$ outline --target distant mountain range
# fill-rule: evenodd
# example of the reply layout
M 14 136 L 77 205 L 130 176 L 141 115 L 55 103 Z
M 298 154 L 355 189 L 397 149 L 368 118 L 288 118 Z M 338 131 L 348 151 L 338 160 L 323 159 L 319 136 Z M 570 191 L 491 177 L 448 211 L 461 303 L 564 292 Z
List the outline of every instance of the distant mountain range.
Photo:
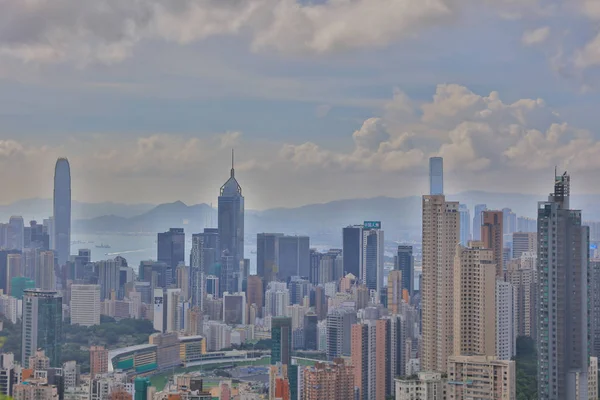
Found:
M 277 208 L 261 211 L 246 210 L 245 231 L 250 235 L 260 232 L 278 232 L 308 235 L 326 243 L 338 243 L 341 239 L 340 231 L 343 226 L 360 223 L 366 220 L 380 220 L 385 231 L 387 240 L 416 239 L 420 238 L 421 208 L 421 199 L 419 195 L 400 198 L 378 197 L 366 199 L 349 199 L 320 204 L 312 204 L 294 208 Z M 188 205 L 178 202 L 156 205 L 149 204 L 89 203 L 73 202 L 73 231 L 81 233 L 115 232 L 160 232 L 172 227 L 184 227 L 188 233 L 199 232 L 205 227 L 217 226 L 217 211 L 206 204 Z M 510 208 L 520 216 L 535 217 L 538 201 L 546 198 L 542 195 L 507 194 L 473 191 L 447 196 L 449 200 L 455 200 L 468 205 L 471 210 L 475 204 L 485 203 L 491 209 Z M 52 214 L 52 200 L 31 199 L 0 207 L 0 218 L 6 221 L 11 214 L 22 215 L 27 219 L 34 217 L 39 219 Z M 600 195 L 572 196 L 571 207 L 584 210 L 584 219 L 600 220 Z

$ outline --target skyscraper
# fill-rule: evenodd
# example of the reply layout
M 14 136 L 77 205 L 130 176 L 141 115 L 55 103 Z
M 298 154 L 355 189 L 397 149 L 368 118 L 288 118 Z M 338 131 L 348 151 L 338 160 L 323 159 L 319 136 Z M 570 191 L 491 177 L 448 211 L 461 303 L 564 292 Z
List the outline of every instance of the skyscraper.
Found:
M 100 286 L 98 285 L 73 284 L 71 287 L 71 300 L 70 304 L 71 320 L 71 324 L 76 324 L 87 327 L 100 324 Z
M 423 335 L 421 356 L 421 369 L 425 371 L 434 371 L 445 372 L 447 367 L 447 359 L 453 350 L 453 314 L 454 258 L 457 245 L 459 241 L 459 223 L 458 202 L 446 202 L 443 195 L 432 196 L 426 195 L 423 198 L 423 215 L 422 219 L 423 229 L 423 237 L 422 242 L 423 250 L 421 298 L 422 303 L 422 329 Z
M 471 221 L 470 214 L 469 210 L 467 206 L 463 204 L 459 205 L 460 221 L 460 241 L 461 245 L 466 247 L 471 239 Z
M 537 251 L 537 232 L 513 232 L 512 253 L 512 258 L 516 259 L 520 258 L 523 253 L 531 253 Z
M 343 264 L 344 274 L 350 273 L 357 277 L 360 277 L 360 269 L 362 261 L 363 237 L 363 225 L 355 225 L 343 228 Z
M 30 357 L 35 354 L 38 349 L 43 349 L 50 360 L 51 367 L 60 367 L 61 363 L 62 329 L 62 298 L 54 291 L 35 289 L 28 289 L 24 291 L 23 306 L 22 329 L 22 365 L 28 367 Z
M 481 231 L 481 240 L 485 248 L 491 249 L 493 252 L 494 261 L 496 268 L 496 276 L 500 277 L 504 277 L 503 268 L 503 211 L 484 211 L 483 213 Z
M 192 306 L 203 307 L 203 302 L 205 295 L 205 288 L 206 276 L 214 272 L 214 268 L 216 261 L 216 255 L 217 249 L 209 246 L 214 246 L 218 243 L 210 243 L 210 237 L 203 233 L 192 235 L 192 246 L 190 260 L 190 282 L 191 300 Z
M 251 275 L 248 277 L 247 298 L 247 302 L 249 307 L 255 304 L 257 308 L 257 317 L 262 317 L 262 312 L 264 304 L 264 298 L 263 283 L 261 277 L 257 275 Z M 250 324 L 254 324 L 254 321 L 250 321 Z
M 443 195 L 444 191 L 443 172 L 443 157 L 431 157 L 429 160 L 429 168 L 430 190 L 430 195 Z
M 287 281 L 294 276 L 309 277 L 310 255 L 310 240 L 308 236 L 289 236 L 285 235 L 277 238 L 278 244 L 278 269 L 277 278 L 282 281 Z
M 503 224 L 503 230 L 504 234 L 511 234 L 517 231 L 517 218 L 515 213 L 509 208 L 504 208 L 503 210 L 502 208 Z
M 274 317 L 271 321 L 271 334 L 272 338 L 271 361 L 272 366 L 280 363 L 283 365 L 291 365 L 292 339 L 292 319 L 288 317 Z
M 65 158 L 60 158 L 56 161 L 54 180 L 54 197 L 53 201 L 54 245 L 53 249 L 56 250 L 59 267 L 65 265 L 68 260 L 70 255 L 71 233 L 71 178 L 69 161 Z
M 56 289 L 56 285 L 55 266 L 54 262 L 55 260 L 55 255 L 53 251 L 42 251 L 37 254 L 37 264 L 38 268 L 36 272 L 36 276 L 35 280 L 37 287 L 38 287 L 44 290 L 52 290 Z
M 413 247 L 409 245 L 399 245 L 397 251 L 396 264 L 394 268 L 402 272 L 402 289 L 406 289 L 412 297 L 414 289 L 414 264 Z
M 381 225 L 380 221 L 365 221 L 363 231 L 363 238 L 362 263 L 359 277 L 363 283 L 367 286 L 369 290 L 375 290 L 378 294 L 382 291 L 383 283 L 384 251 L 384 233 L 381 229 Z
M 496 279 L 496 268 L 492 250 L 483 247 L 482 242 L 470 242 L 470 248 L 457 246 L 454 270 L 454 331 L 453 335 L 454 341 L 454 355 L 471 355 L 476 354 L 480 355 L 495 356 L 496 323 L 496 303 L 495 299 Z
M 23 217 L 19 216 L 11 216 L 9 221 L 8 228 L 8 249 L 12 249 L 21 250 L 24 248 L 24 222 Z
M 479 204 L 474 207 L 473 223 L 472 236 L 474 241 L 478 241 L 481 240 L 481 228 L 483 219 L 482 212 L 488 209 L 486 204 Z
M 397 270 L 393 270 L 389 272 L 387 280 L 387 307 L 392 314 L 398 314 L 401 306 L 402 300 L 402 290 L 403 292 L 402 283 L 403 279 L 401 271 Z
M 328 360 L 332 361 L 336 358 L 351 355 L 351 333 L 352 325 L 356 323 L 357 319 L 356 313 L 352 310 L 345 308 L 336 308 L 338 309 L 331 310 L 327 316 L 327 354 Z
M 168 231 L 163 233 L 158 233 L 157 242 L 157 257 L 159 262 L 163 262 L 171 267 L 171 281 L 176 282 L 176 268 L 181 263 L 185 263 L 185 234 L 183 228 L 172 228 Z
M 569 208 L 570 186 L 570 176 L 566 173 L 555 177 L 554 192 L 550 194 L 547 202 L 538 202 L 538 262 L 539 298 L 537 339 L 538 355 L 538 399 L 551 400 L 576 398 L 576 394 L 587 394 L 587 376 L 589 356 L 588 350 L 589 312 L 588 296 L 589 276 L 589 228 L 581 225 L 581 210 L 573 210 Z
M 511 360 L 516 354 L 516 334 L 517 330 L 516 302 L 517 298 L 515 289 L 512 284 L 501 279 L 497 279 L 496 284 L 496 293 L 495 297 L 496 301 L 496 355 L 499 360 Z
M 385 399 L 387 395 L 391 394 L 391 384 L 389 372 L 389 360 L 390 356 L 389 351 L 389 330 L 390 320 L 386 319 L 381 319 L 377 320 L 368 320 L 363 323 L 353 325 L 351 329 L 352 364 L 354 365 L 354 386 L 358 388 L 359 393 L 358 398 L 362 400 L 373 400 Z
M 103 301 L 111 298 L 111 292 L 118 292 L 119 288 L 119 277 L 120 265 L 114 260 L 104 260 L 96 263 L 98 271 L 98 283 L 100 286 L 100 300 Z
M 220 189 L 220 195 L 218 199 L 218 222 L 219 242 L 221 254 L 225 251 L 228 251 L 228 256 L 232 258 L 232 265 L 239 270 L 240 263 L 244 258 L 244 198 L 242 195 L 242 189 L 235 178 L 233 151 L 232 152 L 232 167 L 230 173 L 230 177 Z M 221 287 L 231 287 L 232 285 L 228 282 L 222 282 Z M 223 273 L 220 278 L 223 279 Z

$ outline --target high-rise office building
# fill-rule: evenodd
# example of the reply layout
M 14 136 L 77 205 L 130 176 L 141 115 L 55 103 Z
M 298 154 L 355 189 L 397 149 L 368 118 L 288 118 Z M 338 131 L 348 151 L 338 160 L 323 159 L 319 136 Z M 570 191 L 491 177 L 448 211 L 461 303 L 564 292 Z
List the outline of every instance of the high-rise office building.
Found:
M 455 356 L 449 357 L 448 364 L 448 381 L 452 384 L 447 384 L 448 392 L 447 394 L 449 399 L 476 399 L 483 400 L 506 399 L 516 399 L 516 372 L 515 361 L 499 360 L 495 357 L 489 356 Z
M 232 257 L 232 264 L 239 270 L 240 261 L 244 260 L 244 198 L 242 195 L 242 189 L 236 180 L 233 162 L 233 150 L 232 153 L 232 167 L 230 173 L 230 177 L 221 188 L 218 200 L 218 227 L 220 252 L 228 251 L 228 256 Z M 221 286 L 226 288 L 231 286 L 228 282 L 224 282 Z
M 190 267 L 180 264 L 176 270 L 176 276 L 177 288 L 181 289 L 183 297 L 186 301 L 190 299 L 191 295 L 190 288 L 191 288 L 190 279 Z
M 257 275 L 263 279 L 263 286 L 265 289 L 269 282 L 276 280 L 278 269 L 278 252 L 279 248 L 278 243 L 278 238 L 284 235 L 281 233 L 259 233 L 257 236 Z
M 240 293 L 229 293 L 227 292 L 223 294 L 223 322 L 229 325 L 242 325 L 246 324 L 246 293 L 242 292 Z
M 21 361 L 23 366 L 29 367 L 29 358 L 39 349 L 45 351 L 46 355 L 50 360 L 51 367 L 59 367 L 61 363 L 62 331 L 62 297 L 58 295 L 55 291 L 36 289 L 25 290 L 23 301 L 22 324 L 22 354 Z
M 515 213 L 509 208 L 502 209 L 503 223 L 503 234 L 511 234 L 517 231 L 517 218 Z
M 91 346 L 89 351 L 90 353 L 90 373 L 91 379 L 94 379 L 98 374 L 102 374 L 108 372 L 108 350 L 101 346 Z
M 310 240 L 308 236 L 289 236 L 285 235 L 277 238 L 278 244 L 278 265 L 277 278 L 282 281 L 287 281 L 292 277 L 299 276 L 308 278 L 310 273 Z
M 45 290 L 56 290 L 55 259 L 55 253 L 52 251 L 40 251 L 37 256 L 37 264 L 38 268 L 36 272 L 36 276 L 35 281 L 38 288 Z
M 51 248 L 56 251 L 59 266 L 65 265 L 68 260 L 70 255 L 71 233 L 71 177 L 69 161 L 65 158 L 58 158 L 55 168 L 54 183 L 53 212 L 53 221 L 54 247 Z
M 185 263 L 185 233 L 183 228 L 172 228 L 168 231 L 163 233 L 158 233 L 157 242 L 157 258 L 159 262 L 162 262 L 170 266 L 172 275 L 171 279 L 174 283 L 176 280 L 176 268 L 181 263 Z
M 330 311 L 327 316 L 327 354 L 328 360 L 332 361 L 333 359 L 351 355 L 351 331 L 352 327 L 357 321 L 356 311 L 344 308 L 338 308 Z
M 87 327 L 100 324 L 100 285 L 73 284 L 71 287 L 71 299 L 70 306 L 71 324 L 75 324 Z
M 384 233 L 381 229 L 381 225 L 380 221 L 365 221 L 363 231 L 363 238 L 362 263 L 359 277 L 369 290 L 375 290 L 378 295 L 383 287 L 384 248 Z
M 330 363 L 317 363 L 313 366 L 304 369 L 303 384 L 303 400 L 345 400 L 354 399 L 354 393 L 353 366 L 345 364 L 343 359 L 337 359 Z
M 265 315 L 274 317 L 285 316 L 287 311 L 287 306 L 290 306 L 290 294 L 285 283 L 283 282 L 270 282 L 265 293 Z
M 261 277 L 258 275 L 250 275 L 248 278 L 247 296 L 247 300 L 248 306 L 255 304 L 257 308 L 257 317 L 262 317 L 262 311 L 264 304 L 264 298 L 263 283 Z M 254 321 L 250 321 L 251 324 L 254 324 Z
M 589 228 L 581 225 L 581 210 L 571 210 L 569 205 L 570 189 L 570 176 L 566 173 L 555 177 L 554 188 L 547 201 L 538 203 L 538 264 L 539 296 L 537 341 L 538 359 L 538 398 L 544 400 L 552 400 L 576 398 L 576 394 L 587 393 L 587 374 L 589 358 L 588 346 L 589 312 L 588 296 L 589 278 Z
M 443 157 L 431 157 L 429 160 L 429 169 L 430 191 L 430 195 L 443 195 L 444 193 L 443 163 Z
M 318 350 L 318 319 L 317 315 L 312 312 L 304 315 L 304 350 Z
M 10 281 L 8 281 L 9 271 L 9 264 L 8 260 L 9 256 L 16 254 L 20 255 L 22 253 L 18 250 L 11 250 L 0 250 L 0 290 L 1 288 L 5 294 L 9 291 Z
M 6 270 L 7 274 L 6 278 L 8 289 L 6 293 L 9 295 L 13 295 L 13 292 L 11 284 L 13 279 L 19 277 L 23 276 L 23 259 L 22 254 L 16 253 L 12 254 L 7 254 L 7 266 Z
M 103 260 L 96 263 L 98 274 L 98 283 L 100 286 L 100 300 L 104 301 L 111 298 L 112 292 L 117 293 L 119 289 L 119 278 L 120 266 L 116 260 Z
M 390 388 L 390 392 L 393 392 L 393 381 L 397 376 L 406 376 L 406 365 L 411 355 L 407 348 L 408 342 L 406 341 L 411 339 L 409 324 L 410 319 L 404 317 L 406 316 L 397 314 L 389 317 L 388 318 L 390 322 L 389 327 L 390 331 L 389 338 L 389 369 L 385 372 L 389 374 L 388 381 Z
M 7 247 L 9 249 L 19 250 L 23 250 L 24 246 L 24 221 L 22 216 L 11 216 L 9 220 L 8 228 Z
M 219 289 L 220 293 L 231 292 L 236 292 L 241 290 L 240 273 L 240 263 L 236 263 L 235 258 L 228 250 L 224 250 L 221 255 L 219 283 Z
M 328 311 L 328 303 L 327 298 L 324 287 L 319 286 L 315 288 L 315 310 L 319 321 L 323 320 L 327 317 Z
M 500 277 L 504 277 L 503 265 L 504 267 L 503 256 L 503 211 L 484 211 L 482 216 L 481 239 L 484 247 L 492 250 L 493 254 L 493 258 L 496 268 L 496 276 Z
M 537 223 L 536 219 L 525 217 L 517 217 L 517 225 L 516 232 L 537 232 Z
M 483 219 L 483 212 L 487 210 L 487 204 L 477 204 L 474 208 L 473 225 L 472 234 L 474 242 L 481 240 L 481 230 Z
M 423 199 L 423 207 L 422 228 L 423 236 L 422 243 L 423 249 L 421 298 L 422 312 L 422 339 L 421 364 L 422 370 L 445 372 L 447 367 L 447 357 L 453 353 L 453 328 L 454 266 L 454 258 L 459 237 L 459 204 L 455 202 L 446 202 L 443 195 L 430 196 L 426 195 Z
M 461 203 L 459 207 L 460 221 L 460 241 L 461 245 L 466 247 L 471 239 L 471 221 L 470 212 L 467 206 Z
M 412 296 L 414 292 L 414 265 L 413 246 L 407 245 L 398 245 L 395 269 L 402 271 L 402 288 L 408 290 L 409 294 Z
M 514 232 L 512 236 L 513 236 L 512 247 L 512 259 L 519 259 L 523 253 L 533 253 L 537 252 L 537 232 Z
M 495 296 L 496 306 L 496 355 L 499 360 L 511 360 L 516 354 L 516 325 L 517 321 L 516 310 L 516 292 L 514 286 L 509 282 L 507 282 L 502 279 L 497 279 L 496 284 L 496 292 Z
M 360 273 L 363 256 L 362 254 L 363 248 L 363 225 L 355 225 L 343 228 L 343 266 L 344 274 L 350 273 L 357 277 L 360 277 Z
M 454 341 L 454 355 L 470 355 L 474 354 L 494 356 L 496 352 L 495 344 L 496 336 L 496 303 L 495 299 L 496 279 L 496 268 L 492 250 L 485 248 L 481 242 L 470 242 L 470 248 L 457 247 L 454 269 L 454 331 L 453 335 Z
M 291 365 L 292 339 L 292 319 L 288 317 L 273 317 L 271 320 L 271 335 L 272 339 L 271 360 L 272 365 L 279 363 L 283 365 Z
M 190 280 L 191 302 L 193 306 L 203 307 L 203 300 L 206 295 L 205 291 L 206 283 L 206 276 L 218 273 L 215 269 L 218 262 L 220 263 L 219 249 L 219 244 L 218 229 L 205 228 L 203 233 L 192 234 L 192 247 L 190 255 Z

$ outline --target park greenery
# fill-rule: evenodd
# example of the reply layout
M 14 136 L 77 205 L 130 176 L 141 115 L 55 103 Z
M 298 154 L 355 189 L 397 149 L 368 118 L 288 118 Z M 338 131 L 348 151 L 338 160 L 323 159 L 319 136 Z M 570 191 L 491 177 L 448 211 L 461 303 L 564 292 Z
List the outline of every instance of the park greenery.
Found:
M 124 319 L 119 321 L 103 316 L 99 325 L 88 327 L 70 324 L 68 320 L 63 323 L 63 342 L 61 358 L 63 362 L 75 360 L 81 367 L 81 373 L 89 372 L 89 347 L 96 345 L 104 346 L 108 349 L 112 349 L 148 343 L 149 335 L 155 332 L 151 321 L 136 319 Z M 0 346 L 3 352 L 12 352 L 18 360 L 21 353 L 21 323 L 13 324 L 7 320 L 3 320 L 4 328 L 0 333 Z
M 517 338 L 517 354 L 514 359 L 516 362 L 516 384 L 517 400 L 537 400 L 537 353 L 534 340 L 532 338 L 523 336 Z

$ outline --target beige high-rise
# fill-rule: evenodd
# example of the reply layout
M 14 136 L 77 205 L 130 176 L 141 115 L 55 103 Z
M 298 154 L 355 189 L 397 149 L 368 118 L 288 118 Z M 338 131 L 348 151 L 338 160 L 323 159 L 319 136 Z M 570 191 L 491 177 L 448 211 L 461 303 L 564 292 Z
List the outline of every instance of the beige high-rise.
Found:
M 496 327 L 495 323 L 496 315 L 495 295 L 496 283 L 496 265 L 494 261 L 494 251 L 484 248 L 483 242 L 469 242 L 470 247 L 466 248 L 458 245 L 456 249 L 454 271 L 454 355 L 478 355 L 495 356 Z
M 432 371 L 445 372 L 447 368 L 447 358 L 453 353 L 453 315 L 454 257 L 459 238 L 460 221 L 458 209 L 459 202 L 446 202 L 444 195 L 423 195 L 422 236 L 423 253 L 422 272 L 422 328 L 423 332 L 421 366 L 421 371 Z
M 388 308 L 392 314 L 398 314 L 399 312 L 402 301 L 402 271 L 398 270 L 393 270 L 389 272 L 387 283 L 387 290 Z
M 495 265 L 496 265 L 496 274 L 499 278 L 504 276 L 503 269 L 504 264 L 503 261 L 503 211 L 483 211 L 482 215 L 481 240 L 483 243 L 483 247 L 490 249 L 493 251 Z

